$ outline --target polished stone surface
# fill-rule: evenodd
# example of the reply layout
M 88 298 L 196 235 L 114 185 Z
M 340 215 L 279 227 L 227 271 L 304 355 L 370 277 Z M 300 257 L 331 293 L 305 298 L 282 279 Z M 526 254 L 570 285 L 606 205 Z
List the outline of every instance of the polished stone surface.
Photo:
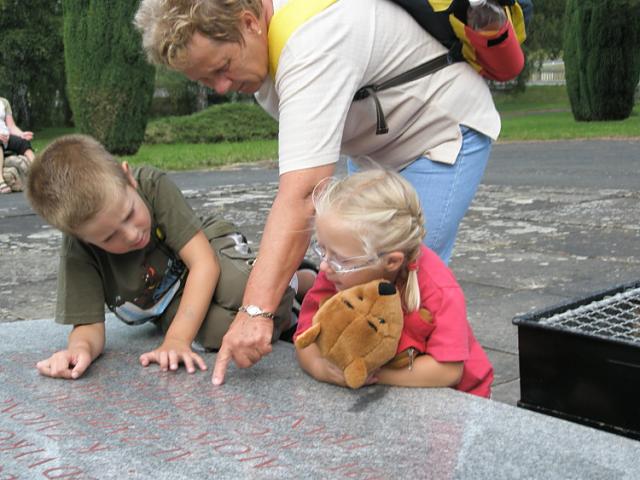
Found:
M 155 367 L 141 368 L 137 355 L 158 344 L 160 338 L 152 326 L 128 327 L 113 319 L 107 321 L 107 351 L 79 381 L 56 380 L 38 376 L 33 364 L 65 345 L 68 329 L 45 320 L 3 324 L 0 363 L 0 478 L 147 479 L 239 478 L 460 479 L 553 479 L 640 479 L 640 442 L 447 389 L 407 389 L 376 386 L 354 391 L 315 382 L 298 369 L 291 344 L 277 343 L 273 353 L 251 370 L 230 369 L 225 386 L 212 387 L 209 373 L 162 373 Z M 215 355 L 205 357 L 210 367 Z

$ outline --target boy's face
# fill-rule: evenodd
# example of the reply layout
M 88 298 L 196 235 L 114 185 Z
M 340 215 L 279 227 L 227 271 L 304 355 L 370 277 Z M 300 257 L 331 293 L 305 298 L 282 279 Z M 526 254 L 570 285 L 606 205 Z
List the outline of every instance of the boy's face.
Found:
M 76 229 L 75 234 L 84 241 L 92 244 L 110 253 L 121 254 L 144 248 L 149 243 L 151 231 L 151 217 L 148 207 L 137 192 L 137 183 L 131 174 L 127 164 L 123 162 L 122 167 L 127 175 L 129 183 L 121 193 L 110 199 L 108 203 L 93 219 Z

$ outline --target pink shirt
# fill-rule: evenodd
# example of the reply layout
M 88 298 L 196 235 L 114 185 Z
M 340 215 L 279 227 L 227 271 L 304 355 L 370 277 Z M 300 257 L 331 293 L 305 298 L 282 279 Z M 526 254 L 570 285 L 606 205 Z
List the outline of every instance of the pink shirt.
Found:
M 464 295 L 452 272 L 434 252 L 423 246 L 418 263 L 418 277 L 421 300 L 421 307 L 427 309 L 433 317 L 432 323 L 427 323 L 422 320 L 418 312 L 405 313 L 403 330 L 398 347 L 398 353 L 412 347 L 419 352 L 428 354 L 439 362 L 463 362 L 463 376 L 455 389 L 489 398 L 493 379 L 493 368 L 486 354 L 474 336 L 467 319 Z M 320 302 L 336 293 L 335 285 L 327 279 L 322 271 L 313 286 L 304 298 L 294 339 L 312 325 L 312 319 L 319 307 Z

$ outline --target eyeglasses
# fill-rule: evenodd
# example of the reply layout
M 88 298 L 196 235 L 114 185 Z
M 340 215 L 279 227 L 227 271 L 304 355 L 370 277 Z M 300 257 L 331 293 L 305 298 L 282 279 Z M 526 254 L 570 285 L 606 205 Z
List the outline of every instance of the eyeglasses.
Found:
M 346 259 L 338 260 L 328 257 L 327 253 L 324 247 L 319 244 L 316 239 L 311 242 L 311 248 L 322 260 L 326 262 L 335 273 L 342 274 L 350 273 L 371 267 L 376 264 L 385 253 L 379 253 L 374 256 L 368 255 L 364 255 L 352 257 Z

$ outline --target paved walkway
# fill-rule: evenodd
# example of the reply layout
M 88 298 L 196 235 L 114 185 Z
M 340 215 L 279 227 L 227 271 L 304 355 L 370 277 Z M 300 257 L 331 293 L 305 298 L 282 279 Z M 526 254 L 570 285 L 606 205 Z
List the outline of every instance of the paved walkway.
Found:
M 496 144 L 486 175 L 471 209 L 462 224 L 451 265 L 466 292 L 469 316 L 477 337 L 488 352 L 496 371 L 494 399 L 514 405 L 519 397 L 517 331 L 510 321 L 515 315 L 543 308 L 616 285 L 640 279 L 640 141 L 582 141 Z M 0 196 L 0 322 L 53 317 L 59 234 L 44 226 L 31 211 L 21 194 Z M 238 224 L 256 244 L 277 186 L 277 173 L 273 168 L 254 166 L 222 171 L 177 173 L 173 176 L 197 211 L 217 211 Z

